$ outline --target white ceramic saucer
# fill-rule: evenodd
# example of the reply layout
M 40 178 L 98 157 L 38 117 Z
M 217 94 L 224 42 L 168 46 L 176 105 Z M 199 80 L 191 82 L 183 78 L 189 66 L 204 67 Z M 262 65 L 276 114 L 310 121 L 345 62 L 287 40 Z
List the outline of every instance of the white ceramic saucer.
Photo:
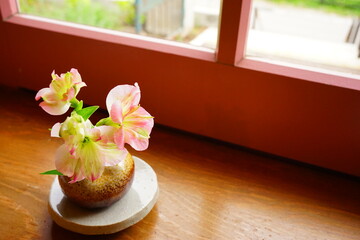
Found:
M 133 156 L 135 163 L 135 172 L 133 184 L 130 189 L 120 200 L 109 207 L 98 209 L 88 209 L 80 207 L 69 201 L 61 191 L 57 176 L 52 185 L 50 192 L 48 209 L 51 216 L 58 225 L 68 230 L 79 233 L 88 235 L 109 234 L 114 233 L 129 227 L 140 221 L 148 214 L 155 204 L 158 198 L 159 192 L 156 174 L 152 168 L 144 161 L 139 158 Z

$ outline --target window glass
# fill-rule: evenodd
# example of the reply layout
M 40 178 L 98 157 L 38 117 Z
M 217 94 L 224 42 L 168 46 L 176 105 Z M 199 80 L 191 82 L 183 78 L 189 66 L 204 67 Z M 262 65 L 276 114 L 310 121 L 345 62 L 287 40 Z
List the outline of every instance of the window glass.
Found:
M 261 57 L 324 68 L 339 71 L 351 73 L 360 74 L 360 0 L 254 0 L 252 5 L 250 25 L 246 50 L 247 56 L 252 56 Z
M 27 14 L 49 18 L 77 23 L 115 30 L 171 40 L 189 43 L 195 45 L 211 48 L 215 49 L 217 38 L 217 30 L 221 0 L 19 0 L 19 5 L 20 13 Z

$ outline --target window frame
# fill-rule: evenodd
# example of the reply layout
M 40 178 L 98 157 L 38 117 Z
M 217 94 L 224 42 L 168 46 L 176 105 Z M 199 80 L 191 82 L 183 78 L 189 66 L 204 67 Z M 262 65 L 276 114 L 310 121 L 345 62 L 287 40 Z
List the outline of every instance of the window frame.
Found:
M 21 14 L 20 15 L 16 0 L 2 0 L 0 4 L 3 21 L 10 23 L 67 34 L 118 44 L 172 54 L 177 56 L 188 57 L 206 61 L 216 62 L 222 64 L 258 71 L 324 84 L 356 90 L 360 90 L 360 77 L 354 74 L 350 74 L 335 72 L 323 69 L 277 62 L 266 59 L 245 57 L 246 45 L 252 0 L 246 0 L 235 1 L 229 0 L 223 0 L 220 11 L 220 15 L 219 32 L 217 46 L 215 52 L 211 50 L 204 48 L 192 46 L 188 44 L 176 42 L 132 34 L 77 24 Z

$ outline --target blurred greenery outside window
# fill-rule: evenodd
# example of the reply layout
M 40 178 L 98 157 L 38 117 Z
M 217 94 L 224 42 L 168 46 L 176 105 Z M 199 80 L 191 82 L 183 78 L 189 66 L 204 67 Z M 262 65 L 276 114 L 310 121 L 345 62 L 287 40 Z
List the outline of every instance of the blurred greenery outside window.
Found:
M 20 13 L 81 24 L 125 32 L 138 34 L 165 39 L 189 43 L 193 45 L 199 45 L 199 40 L 196 39 L 202 32 L 209 28 L 213 30 L 211 35 L 207 35 L 206 38 L 210 37 L 216 47 L 218 22 L 221 0 L 18 0 Z M 204 47 L 213 48 L 212 44 Z
M 110 1 L 112 2 L 85 0 L 19 0 L 20 13 L 28 14 L 47 18 L 61 20 L 76 23 L 94 26 L 102 28 L 118 30 L 124 29 L 128 26 L 133 26 L 134 16 L 135 13 L 133 4 L 135 0 L 121 1 Z

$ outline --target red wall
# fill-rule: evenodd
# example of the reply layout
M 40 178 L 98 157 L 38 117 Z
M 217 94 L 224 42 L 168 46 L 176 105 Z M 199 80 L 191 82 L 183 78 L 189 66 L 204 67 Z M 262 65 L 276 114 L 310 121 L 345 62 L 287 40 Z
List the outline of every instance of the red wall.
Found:
M 222 140 L 258 150 L 360 176 L 360 151 L 358 146 L 360 142 L 360 92 L 353 90 L 238 68 L 231 66 L 132 47 L 93 40 L 1 22 L 0 27 L 1 44 L 0 67 L 1 72 L 0 83 L 8 85 L 25 87 L 36 90 L 48 85 L 50 81 L 50 74 L 54 68 L 57 73 L 63 73 L 73 67 L 77 68 L 88 86 L 81 91 L 80 98 L 91 104 L 104 105 L 107 92 L 118 84 L 139 82 L 142 92 L 142 105 L 154 116 L 157 123 Z

